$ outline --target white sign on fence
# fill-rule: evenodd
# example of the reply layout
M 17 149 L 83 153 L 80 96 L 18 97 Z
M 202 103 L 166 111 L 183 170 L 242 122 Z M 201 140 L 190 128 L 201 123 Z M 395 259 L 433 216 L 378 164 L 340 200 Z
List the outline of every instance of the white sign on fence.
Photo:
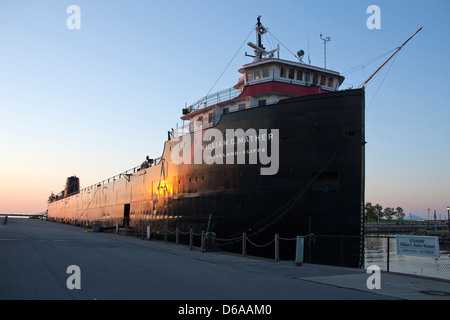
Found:
M 403 255 L 418 256 L 436 258 L 440 258 L 439 243 L 439 236 L 425 236 L 403 235 L 396 235 L 396 240 L 397 254 Z

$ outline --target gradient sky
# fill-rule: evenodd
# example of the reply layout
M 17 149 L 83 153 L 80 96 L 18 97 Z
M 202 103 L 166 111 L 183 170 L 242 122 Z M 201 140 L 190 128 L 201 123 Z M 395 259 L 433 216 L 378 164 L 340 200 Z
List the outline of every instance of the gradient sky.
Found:
M 1 0 L 0 5 L 0 212 L 41 212 L 46 209 L 48 196 L 63 189 L 66 177 L 76 173 L 83 188 L 141 164 L 146 156 L 157 157 L 161 154 L 168 130 L 180 123 L 181 109 L 208 93 L 232 87 L 240 75 L 236 69 L 252 60 L 244 54 L 253 50 L 244 45 L 216 85 L 212 87 L 247 37 L 255 23 L 258 14 L 262 15 L 262 22 L 281 43 L 281 58 L 293 60 L 292 52 L 303 49 L 313 65 L 323 66 L 323 44 L 320 33 L 332 38 L 327 47 L 327 66 L 347 77 L 342 89 L 359 86 L 388 56 L 383 57 L 351 73 L 346 72 L 398 47 L 419 28 L 424 27 L 366 87 L 366 201 L 387 206 L 404 208 L 405 212 L 426 217 L 428 208 L 446 217 L 446 208 L 450 203 L 450 123 L 449 72 L 450 44 L 448 40 L 450 4 L 449 0 L 367 1 L 237 0 L 221 1 L 145 1 L 61 0 L 47 1 Z M 69 30 L 66 25 L 68 5 L 77 4 L 81 10 L 81 30 Z M 366 25 L 368 5 L 377 4 L 381 10 L 381 29 L 369 30 Z M 248 41 L 255 41 L 253 33 Z

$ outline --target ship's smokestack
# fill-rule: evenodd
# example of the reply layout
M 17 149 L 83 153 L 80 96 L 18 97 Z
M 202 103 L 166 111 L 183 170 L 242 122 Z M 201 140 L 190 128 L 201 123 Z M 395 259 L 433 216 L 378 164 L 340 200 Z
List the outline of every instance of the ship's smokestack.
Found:
M 79 192 L 79 178 L 75 176 L 71 176 L 66 179 L 66 183 L 64 195 L 66 197 Z

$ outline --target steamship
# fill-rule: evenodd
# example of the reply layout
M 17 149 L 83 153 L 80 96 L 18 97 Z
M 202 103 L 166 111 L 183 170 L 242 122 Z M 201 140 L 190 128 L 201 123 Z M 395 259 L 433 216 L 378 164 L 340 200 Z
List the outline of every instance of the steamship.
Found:
M 298 52 L 298 62 L 279 59 L 279 48 L 267 52 L 262 42 L 262 35 L 268 32 L 258 17 L 255 29 L 257 43 L 247 43 L 254 51 L 253 60 L 238 70 L 241 75 L 234 87 L 205 96 L 182 110 L 181 118 L 186 125 L 170 131 L 161 157 L 147 159 L 141 165 L 91 186 L 80 189 L 79 179 L 74 176 L 67 178 L 66 187 L 60 194 L 49 196 L 48 220 L 91 227 L 95 222 L 104 228 L 116 226 L 145 230 L 149 225 L 153 236 L 161 235 L 164 230 L 205 231 L 216 236 L 215 246 L 233 251 L 233 240 L 243 234 L 256 243 L 264 243 L 276 234 L 286 239 L 300 235 L 307 236 L 308 262 L 357 267 L 363 267 L 364 247 L 363 211 L 364 197 L 364 113 L 365 103 L 364 88 L 339 90 L 344 78 L 339 72 L 302 62 L 302 52 Z M 284 251 L 285 246 L 281 244 L 281 256 L 288 258 L 294 254 L 292 246 Z

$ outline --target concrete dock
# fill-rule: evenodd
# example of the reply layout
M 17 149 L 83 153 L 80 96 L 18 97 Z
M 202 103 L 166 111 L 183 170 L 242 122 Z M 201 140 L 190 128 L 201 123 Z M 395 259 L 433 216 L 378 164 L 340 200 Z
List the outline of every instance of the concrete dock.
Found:
M 369 275 L 366 270 L 307 264 L 298 266 L 286 261 L 276 262 L 266 259 L 215 252 L 201 253 L 198 248 L 190 251 L 187 246 L 148 240 L 111 233 L 88 232 L 82 228 L 35 219 L 10 219 L 7 224 L 0 226 L 0 299 L 5 300 L 130 300 L 340 300 L 450 300 L 450 282 L 382 272 L 380 276 L 381 289 L 370 289 L 366 286 Z M 79 288 L 68 288 L 77 283 Z

